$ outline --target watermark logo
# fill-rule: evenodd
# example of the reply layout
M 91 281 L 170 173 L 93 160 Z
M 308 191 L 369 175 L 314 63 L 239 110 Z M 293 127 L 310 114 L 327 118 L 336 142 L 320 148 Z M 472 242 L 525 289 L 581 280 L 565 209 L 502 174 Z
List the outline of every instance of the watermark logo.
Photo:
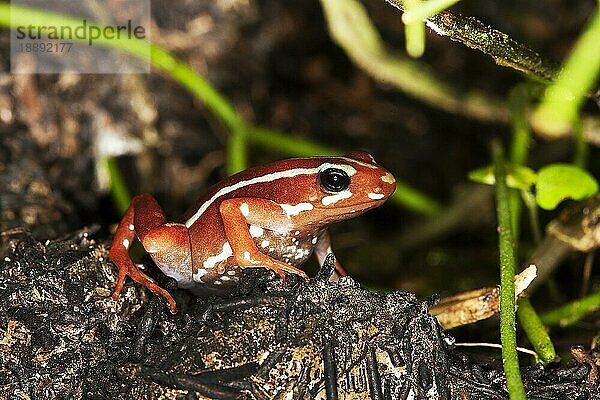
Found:
M 150 0 L 96 0 L 80 1 L 50 0 L 11 0 L 11 72 L 16 73 L 146 73 L 150 72 Z

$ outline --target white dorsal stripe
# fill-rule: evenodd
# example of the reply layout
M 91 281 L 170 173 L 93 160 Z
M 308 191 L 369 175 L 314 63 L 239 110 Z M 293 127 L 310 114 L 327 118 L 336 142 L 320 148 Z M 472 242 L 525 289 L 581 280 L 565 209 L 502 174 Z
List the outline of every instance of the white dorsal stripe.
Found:
M 267 174 L 246 180 L 241 181 L 231 185 L 222 188 L 218 191 L 208 200 L 202 204 L 194 214 L 187 220 L 185 224 L 187 228 L 194 224 L 198 219 L 215 200 L 236 190 L 244 187 L 258 183 L 270 182 L 279 179 L 286 178 L 290 178 L 301 175 L 309 175 L 318 173 L 321 167 L 320 166 L 316 168 L 300 168 L 285 170 Z
M 301 175 L 317 174 L 322 170 L 328 168 L 338 168 L 344 170 L 351 176 L 357 172 L 355 168 L 347 164 L 339 164 L 325 162 L 314 168 L 297 168 L 270 173 L 260 176 L 238 182 L 234 184 L 222 188 L 213 195 L 210 199 L 203 203 L 193 215 L 186 221 L 185 226 L 188 228 L 195 223 L 206 210 L 219 198 L 241 188 L 259 183 L 269 182 L 280 179 L 286 178 L 290 178 Z M 354 163 L 371 168 L 379 168 L 375 165 L 371 165 L 352 159 L 341 157 L 338 159 L 346 161 L 350 164 Z
M 362 166 L 373 169 L 377 169 L 380 168 L 379 166 L 375 164 L 371 164 L 357 160 L 351 158 L 345 157 L 340 157 L 338 158 Z M 373 159 L 374 163 L 375 161 L 372 156 L 370 157 Z

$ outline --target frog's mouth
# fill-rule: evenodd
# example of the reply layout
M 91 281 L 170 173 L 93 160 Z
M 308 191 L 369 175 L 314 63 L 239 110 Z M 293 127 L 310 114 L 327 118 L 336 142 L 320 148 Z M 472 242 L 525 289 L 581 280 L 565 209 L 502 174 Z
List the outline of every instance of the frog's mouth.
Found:
M 355 203 L 351 205 L 343 205 L 335 206 L 335 204 L 329 206 L 320 204 L 317 209 L 321 210 L 325 214 L 331 214 L 332 216 L 353 215 L 357 215 L 364 212 L 369 210 L 369 209 L 377 207 L 384 203 L 388 198 L 384 198 L 376 201 L 374 200 L 366 201 L 359 203 Z

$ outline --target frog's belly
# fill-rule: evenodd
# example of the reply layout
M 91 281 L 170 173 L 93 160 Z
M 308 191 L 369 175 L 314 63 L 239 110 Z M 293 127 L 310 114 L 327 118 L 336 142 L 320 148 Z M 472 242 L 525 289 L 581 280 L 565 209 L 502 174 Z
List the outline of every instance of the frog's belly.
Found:
M 261 252 L 295 267 L 301 266 L 311 255 L 317 240 L 317 234 L 307 234 L 300 236 L 300 231 L 292 231 L 286 235 L 277 234 L 276 232 L 251 227 L 251 231 L 256 245 Z

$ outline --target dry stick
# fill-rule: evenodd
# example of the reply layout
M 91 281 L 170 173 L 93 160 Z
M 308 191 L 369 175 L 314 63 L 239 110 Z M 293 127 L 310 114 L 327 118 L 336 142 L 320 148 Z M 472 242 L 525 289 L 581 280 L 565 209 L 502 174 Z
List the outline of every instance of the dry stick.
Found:
M 480 51 L 492 57 L 497 64 L 513 68 L 546 81 L 551 81 L 556 77 L 559 70 L 559 64 L 544 57 L 527 46 L 514 40 L 504 33 L 491 27 L 472 17 L 466 17 L 459 14 L 452 13 L 446 10 L 427 19 L 426 25 L 441 36 L 446 36 L 452 40 L 462 43 L 469 47 Z M 404 10 L 403 1 L 399 0 L 385 0 L 398 9 Z

